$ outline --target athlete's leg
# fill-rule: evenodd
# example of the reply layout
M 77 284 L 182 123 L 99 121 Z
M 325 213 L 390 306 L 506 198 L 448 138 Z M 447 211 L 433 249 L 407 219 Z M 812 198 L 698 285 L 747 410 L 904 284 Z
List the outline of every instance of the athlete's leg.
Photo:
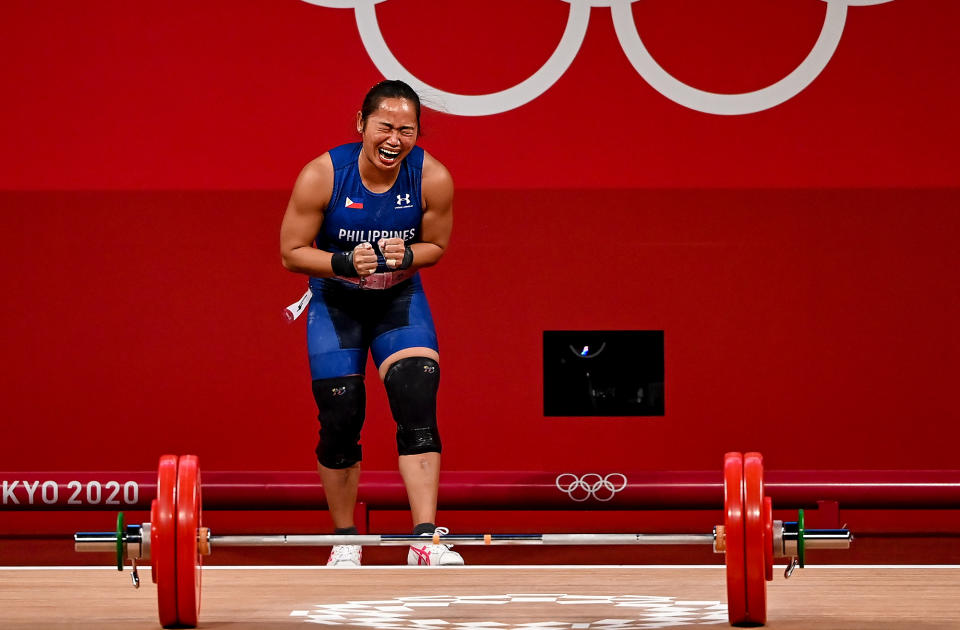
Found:
M 427 347 L 409 347 L 397 351 L 389 355 L 380 365 L 378 371 L 382 382 L 385 378 L 388 370 L 399 359 L 410 357 L 425 357 L 430 358 L 439 363 L 439 354 L 436 349 Z
M 393 417 L 397 424 L 398 465 L 407 491 L 415 533 L 425 537 L 448 531 L 435 526 L 441 457 L 441 445 L 436 416 L 437 399 L 440 377 L 439 353 L 432 318 L 419 278 L 415 276 L 393 299 L 387 316 L 381 323 L 371 343 L 372 354 L 385 386 Z M 433 544 L 427 537 L 424 543 L 409 546 L 406 563 L 414 565 L 464 565 L 463 557 L 445 544 Z
M 432 361 L 439 371 L 439 353 L 430 348 L 416 347 L 402 350 L 390 355 L 380 366 L 381 379 L 386 379 L 391 367 L 397 365 L 388 388 L 388 395 L 395 420 L 398 424 L 398 467 L 406 487 L 414 525 L 435 522 L 441 458 L 439 437 L 433 438 L 436 433 L 436 392 L 434 383 L 439 383 L 439 372 L 435 378 L 429 374 L 422 376 L 416 373 L 432 367 L 429 363 L 422 365 L 410 362 L 422 358 Z M 413 425 L 426 425 L 426 437 L 418 437 L 412 428 L 402 429 L 398 416 L 415 415 L 413 419 L 405 421 Z M 419 387 L 427 391 L 411 394 L 409 389 Z M 407 358 L 407 365 L 396 363 Z M 406 377 L 400 372 L 402 368 L 408 373 Z M 424 451 L 407 454 L 402 453 L 412 451 Z M 414 371 L 413 379 L 408 375 Z M 389 394 L 391 388 L 395 394 Z
M 354 519 L 354 511 L 359 484 L 360 464 L 359 462 L 348 468 L 344 469 L 329 469 L 318 463 L 318 470 L 324 490 L 333 524 L 336 529 L 348 529 L 355 526 Z
M 397 289 L 386 316 L 380 324 L 371 344 L 371 350 L 381 378 L 384 382 L 394 419 L 397 423 L 398 466 L 407 490 L 414 525 L 435 522 L 440 466 L 440 444 L 436 420 L 436 396 L 439 383 L 439 351 L 432 317 L 419 277 L 415 277 Z
M 412 521 L 414 526 L 423 523 L 436 523 L 437 503 L 441 457 L 440 453 L 433 452 L 414 455 L 398 455 L 398 467 L 404 482 L 410 504 Z
M 334 528 L 340 530 L 354 527 L 354 510 L 358 489 L 362 455 L 359 440 L 365 412 L 365 392 L 363 378 L 366 350 L 361 325 L 356 316 L 354 295 L 328 282 L 315 289 L 308 316 L 307 332 L 313 394 L 317 405 L 320 427 L 317 447 L 318 469 Z
M 362 454 L 359 439 L 364 418 L 365 396 L 363 377 L 359 375 L 313 380 L 313 391 L 318 410 L 318 419 L 320 423 L 319 439 L 317 445 L 318 469 L 335 529 L 346 529 L 354 526 L 354 509 L 358 488 Z

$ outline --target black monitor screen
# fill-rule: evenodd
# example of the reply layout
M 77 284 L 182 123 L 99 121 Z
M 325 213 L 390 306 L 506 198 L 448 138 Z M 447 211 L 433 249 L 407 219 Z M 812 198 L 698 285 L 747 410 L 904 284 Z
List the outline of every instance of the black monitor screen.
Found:
M 623 331 L 543 331 L 544 416 L 664 416 L 664 331 Z

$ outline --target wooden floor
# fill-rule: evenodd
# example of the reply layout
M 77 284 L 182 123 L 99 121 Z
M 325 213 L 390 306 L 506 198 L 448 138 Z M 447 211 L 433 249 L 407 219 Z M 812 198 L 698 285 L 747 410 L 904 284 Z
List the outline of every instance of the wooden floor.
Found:
M 691 627 L 709 622 L 727 628 L 723 568 L 694 567 L 502 567 L 329 569 L 309 567 L 240 569 L 219 567 L 204 569 L 200 628 L 283 629 L 324 626 L 405 630 L 631 630 L 635 628 Z M 785 580 L 780 573 L 768 587 L 768 628 L 775 629 L 879 630 L 908 628 L 913 630 L 960 629 L 960 568 L 810 567 Z M 156 629 L 156 592 L 147 568 L 141 574 L 143 584 L 139 591 L 132 589 L 128 574 L 111 569 L 32 569 L 0 568 L 0 627 L 5 630 L 70 629 Z

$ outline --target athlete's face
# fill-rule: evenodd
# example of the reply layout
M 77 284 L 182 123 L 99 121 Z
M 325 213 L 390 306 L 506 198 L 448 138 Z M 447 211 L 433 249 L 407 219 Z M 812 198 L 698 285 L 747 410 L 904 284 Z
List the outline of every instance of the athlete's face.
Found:
M 416 143 L 418 132 L 415 106 L 405 98 L 387 98 L 381 100 L 378 108 L 371 113 L 364 122 L 359 112 L 357 119 L 357 129 L 362 134 L 364 155 L 375 167 L 387 170 L 397 168 Z

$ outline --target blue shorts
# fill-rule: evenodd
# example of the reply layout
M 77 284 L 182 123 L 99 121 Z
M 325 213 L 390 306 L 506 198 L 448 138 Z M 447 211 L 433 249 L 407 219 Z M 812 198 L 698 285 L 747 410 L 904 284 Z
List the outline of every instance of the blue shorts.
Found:
M 313 295 L 309 307 L 307 322 L 307 341 L 311 375 L 314 380 L 364 373 L 367 354 L 369 350 L 378 369 L 387 357 L 400 350 L 412 347 L 426 347 L 438 351 L 437 339 L 432 317 L 419 275 L 387 289 L 362 289 L 334 279 L 311 279 L 310 285 Z

